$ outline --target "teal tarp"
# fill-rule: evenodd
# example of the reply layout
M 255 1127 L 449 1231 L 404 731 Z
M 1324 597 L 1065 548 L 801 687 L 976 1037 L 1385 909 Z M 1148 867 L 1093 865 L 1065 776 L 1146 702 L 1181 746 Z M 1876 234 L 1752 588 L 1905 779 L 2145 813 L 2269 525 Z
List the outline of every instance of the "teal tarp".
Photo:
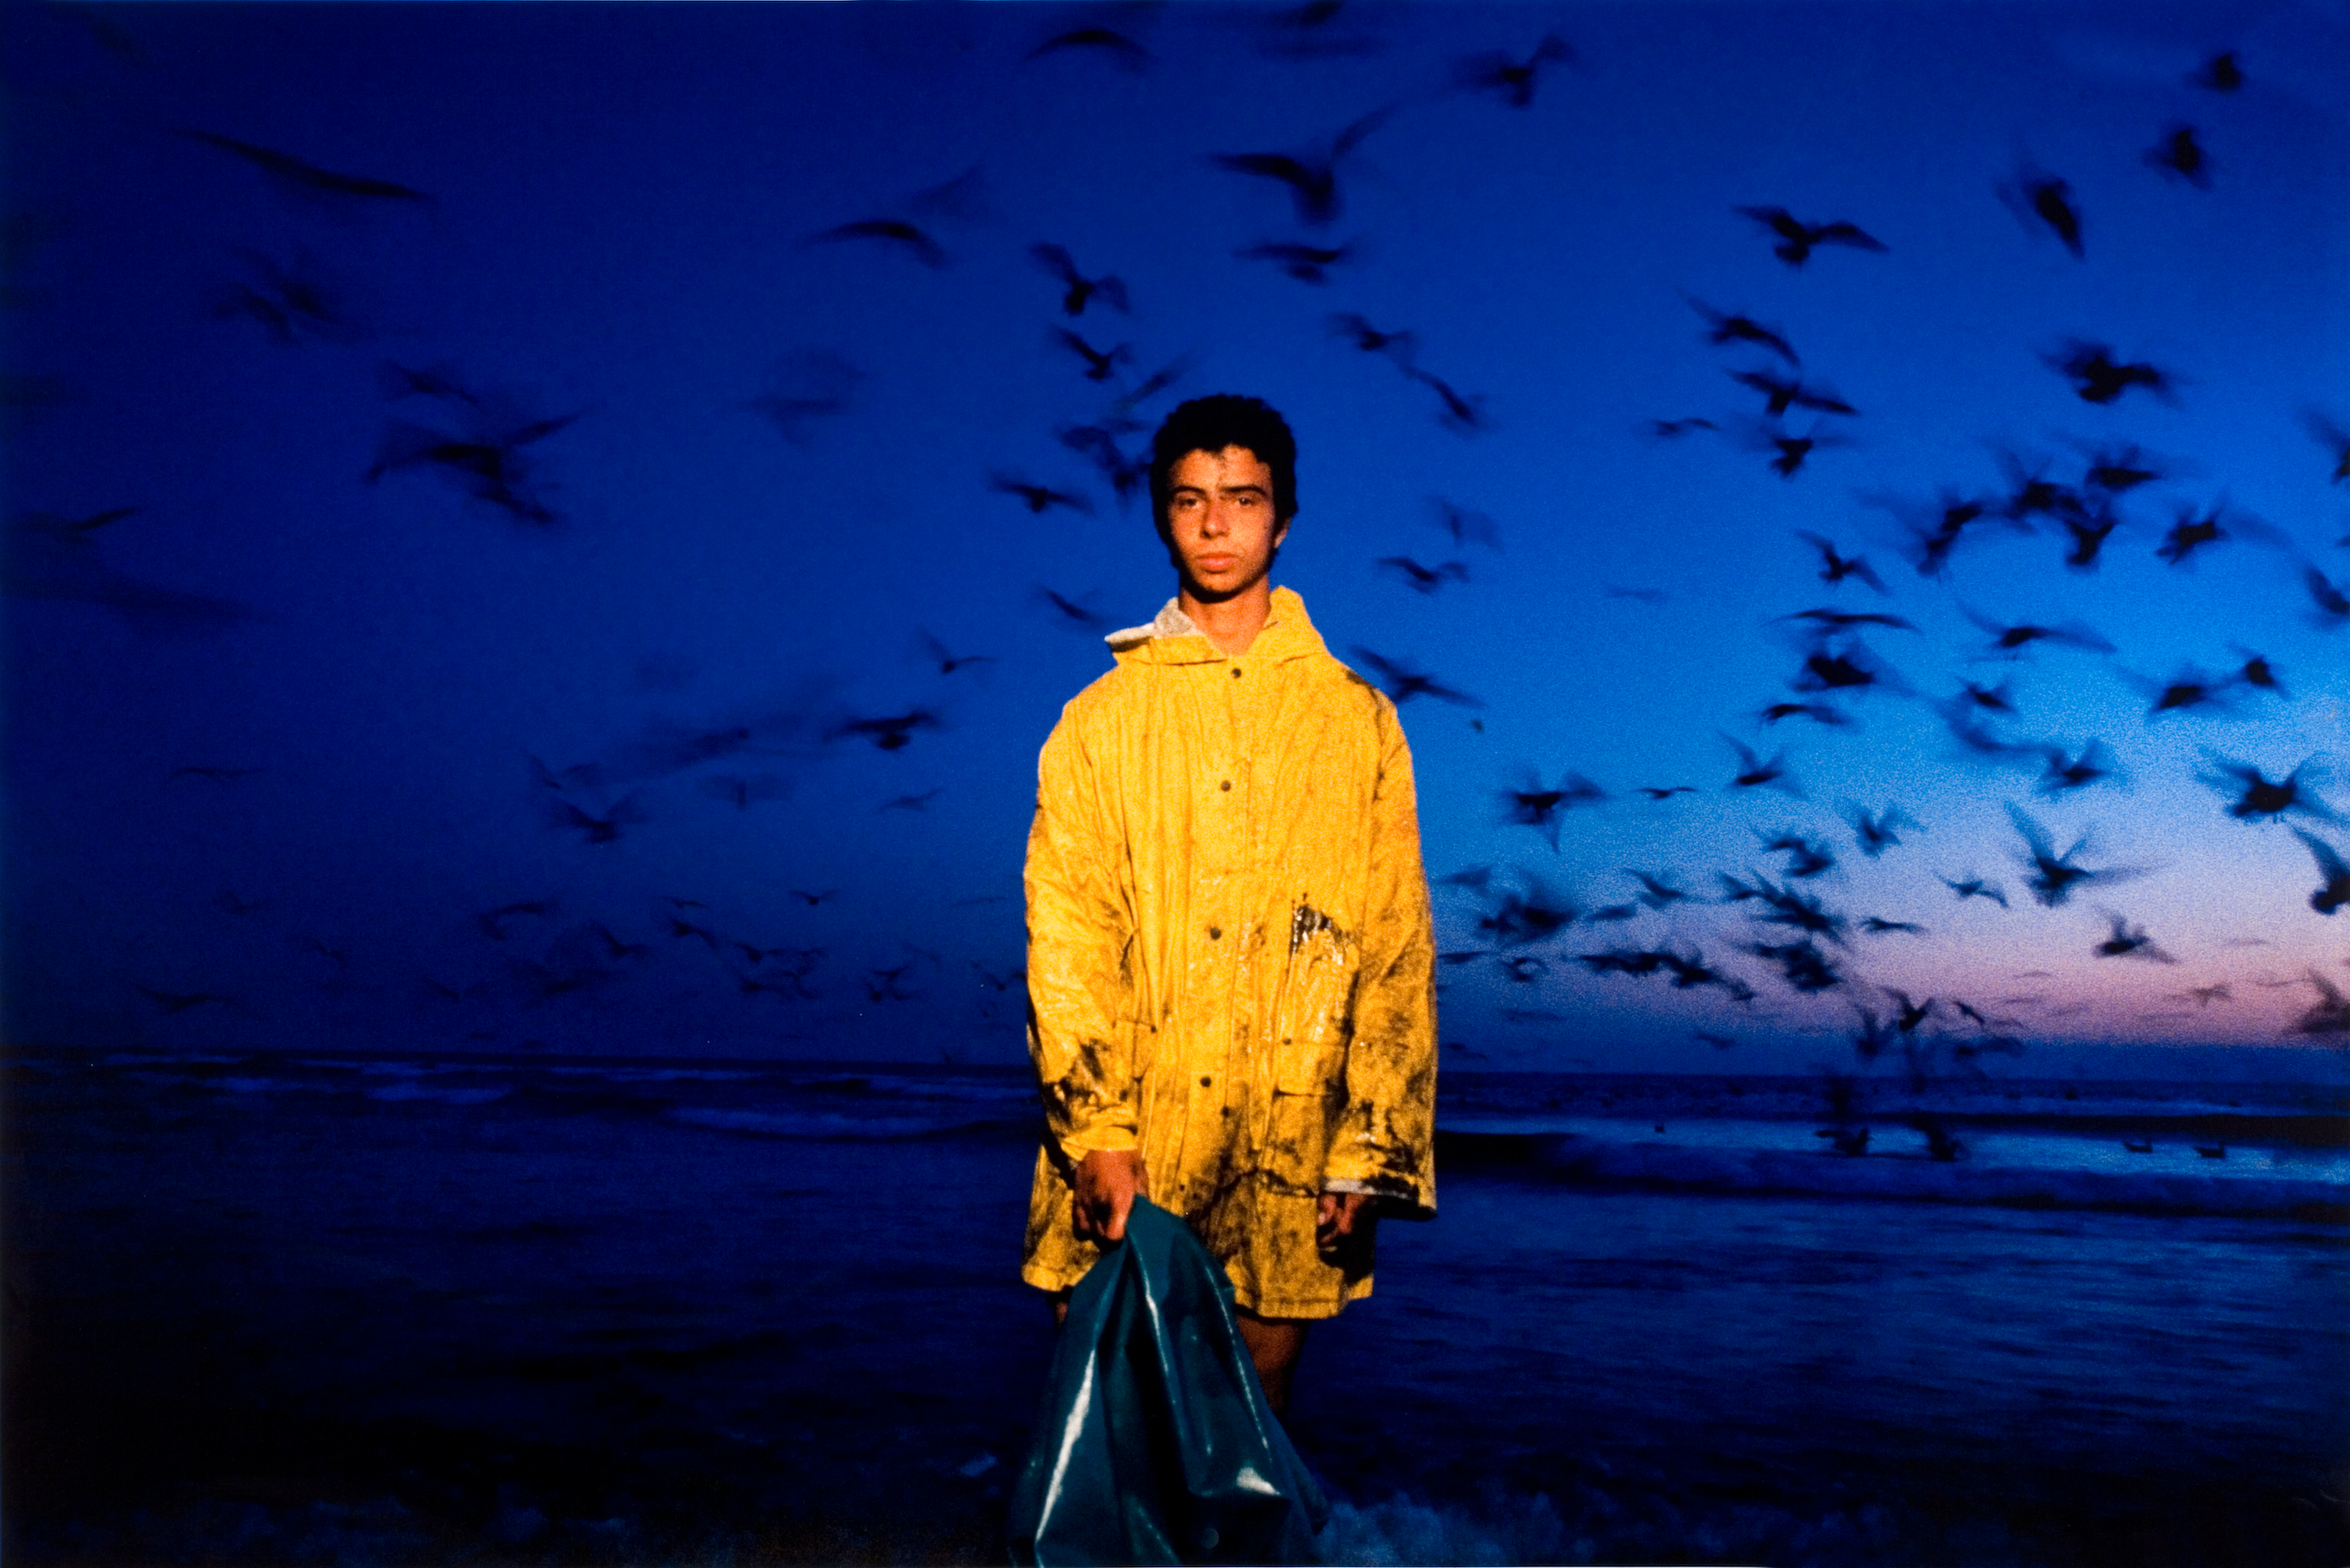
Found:
M 1328 1506 L 1271 1411 L 1233 1320 L 1229 1282 L 1183 1220 L 1144 1199 L 1135 1201 L 1122 1243 L 1107 1249 L 1073 1292 L 1034 1441 L 1012 1495 L 1006 1531 L 1014 1563 L 1044 1565 L 1243 1563 L 1281 1564 L 1318 1563 L 1313 1539 Z

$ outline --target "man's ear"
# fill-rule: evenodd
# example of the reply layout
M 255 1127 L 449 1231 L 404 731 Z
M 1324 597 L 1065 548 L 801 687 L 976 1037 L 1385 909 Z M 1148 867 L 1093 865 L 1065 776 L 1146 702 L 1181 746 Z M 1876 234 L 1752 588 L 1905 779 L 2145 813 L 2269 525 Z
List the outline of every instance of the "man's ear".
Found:
M 1271 548 L 1276 551 L 1283 546 L 1289 530 L 1289 522 L 1285 520 L 1279 524 L 1271 537 Z

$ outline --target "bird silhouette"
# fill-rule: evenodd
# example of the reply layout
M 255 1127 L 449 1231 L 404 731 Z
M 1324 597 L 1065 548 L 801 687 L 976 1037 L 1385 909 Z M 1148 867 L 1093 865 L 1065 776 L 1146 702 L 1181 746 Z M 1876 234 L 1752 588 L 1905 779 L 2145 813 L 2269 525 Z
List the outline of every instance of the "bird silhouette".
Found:
M 1096 510 L 1091 500 L 1080 493 L 1064 492 L 1028 480 L 1023 476 L 998 471 L 990 475 L 989 487 L 992 492 L 1019 497 L 1031 514 L 1042 514 L 1057 504 L 1089 515 Z
M 2320 914 L 2329 916 L 2350 900 L 2350 860 L 2330 844 L 2296 826 L 2291 829 L 2314 856 L 2323 884 L 2309 898 L 2310 907 Z
M 857 738 L 868 739 L 878 749 L 887 752 L 899 751 L 910 743 L 915 730 L 933 731 L 942 727 L 938 715 L 928 710 L 917 709 L 902 714 L 866 718 L 847 718 L 833 725 L 824 736 L 827 741 Z
M 1607 792 L 1579 774 L 1565 774 L 1556 785 L 1546 785 L 1529 773 L 1524 786 L 1502 791 L 1502 823 L 1515 827 L 1533 827 L 1552 848 L 1558 848 L 1558 824 L 1567 811 L 1607 799 Z
M 2141 387 L 2166 401 L 2173 401 L 2170 374 L 2145 362 L 2117 362 L 2109 345 L 2084 339 L 2070 339 L 2059 352 L 2043 357 L 2049 366 L 2074 382 L 2076 394 L 2082 400 L 2099 405 L 2111 405 L 2132 387 Z
M 1679 419 L 1650 419 L 1640 427 L 1645 433 L 1657 440 L 1676 440 L 1699 430 L 1718 431 L 1721 427 L 1714 421 L 1700 415 Z
M 2321 628 L 2333 629 L 2350 621 L 2350 583 L 2337 585 L 2314 565 L 2304 566 L 2303 580 L 2314 607 L 2313 619 Z
M 2312 767 L 2314 759 L 2306 759 L 2278 781 L 2270 781 L 2260 768 L 2234 761 L 2207 748 L 2204 754 L 2217 773 L 2199 774 L 2202 781 L 2223 794 L 2235 794 L 2228 815 L 2240 820 L 2281 820 L 2287 812 L 2299 812 L 2333 821 L 2335 815 L 2320 801 L 2302 793 L 2302 774 Z
M 2106 915 L 2111 926 L 2110 935 L 2093 949 L 2095 956 L 2133 958 L 2168 964 L 2176 964 L 2178 961 L 2154 942 L 2142 927 L 2133 927 L 2123 916 L 2107 911 Z
M 1107 349 L 1097 349 L 1077 334 L 1057 325 L 1050 329 L 1053 339 L 1087 361 L 1087 368 L 1084 374 L 1087 379 L 1098 382 L 1107 380 L 1113 375 L 1118 365 L 1133 358 L 1131 345 L 1120 343 Z
M 967 666 L 996 662 L 993 656 L 979 654 L 953 654 L 936 637 L 925 630 L 917 628 L 917 640 L 930 661 L 936 663 L 941 675 L 949 676 Z
M 2028 853 L 2022 860 L 2033 871 L 2026 883 L 2041 904 L 2050 908 L 2062 907 L 2075 888 L 2090 882 L 2116 882 L 2141 875 L 2137 869 L 2118 868 L 2094 869 L 2074 864 L 2074 859 L 2090 843 L 2090 836 L 2085 832 L 2063 855 L 2058 855 L 2046 830 L 2021 808 L 2009 802 L 2005 811 L 2026 843 Z
M 1814 225 L 1794 219 L 1785 208 L 1741 206 L 1733 210 L 1759 224 L 1778 237 L 1772 253 L 1791 267 L 1801 268 L 1817 246 L 1837 245 L 1881 253 L 1888 247 L 1853 223 L 1840 220 Z
M 1073 600 L 1049 588 L 1039 586 L 1035 591 L 1061 618 L 1061 624 L 1075 629 L 1094 631 L 1108 624 L 1107 618 L 1088 606 Z
M 1486 51 L 1455 60 L 1452 75 L 1455 86 L 1464 91 L 1494 93 L 1512 108 L 1530 108 L 1544 66 L 1574 62 L 1575 56 L 1571 47 L 1555 34 L 1545 34 L 1523 61 L 1502 51 Z
M 1093 25 L 1064 31 L 1039 43 L 1024 57 L 1030 62 L 1049 55 L 1071 51 L 1093 53 L 1108 59 L 1128 71 L 1141 71 L 1150 59 L 1149 51 L 1138 41 L 1106 26 Z
M 2314 408 L 2305 408 L 2302 412 L 2303 422 L 2312 436 L 2325 449 L 2334 464 L 2329 476 L 2332 483 L 2350 483 L 2350 433 L 2322 411 Z
M 242 158 L 289 191 L 307 195 L 431 203 L 434 198 L 421 191 L 389 181 L 328 171 L 295 156 L 230 137 L 199 130 L 182 130 L 182 135 Z
M 1794 406 L 1830 414 L 1855 415 L 1858 410 L 1826 388 L 1805 386 L 1802 381 L 1758 370 L 1729 371 L 1731 379 L 1764 396 L 1766 416 L 1776 420 Z
M 923 228 L 907 219 L 885 216 L 849 222 L 810 234 L 802 241 L 804 247 L 857 242 L 872 242 L 898 249 L 934 270 L 947 266 L 950 257 L 941 244 Z
M 2189 84 L 2224 94 L 2233 93 L 2244 86 L 2245 78 L 2235 51 L 2228 51 L 2214 56 L 2186 78 Z
M 2211 184 L 2209 160 L 2193 126 L 2175 122 L 2166 128 L 2158 142 L 2142 155 L 2143 161 L 2168 178 L 2182 179 L 2197 188 L 2208 190 Z
M 1062 309 L 1070 317 L 1081 317 L 1089 303 L 1097 299 L 1123 313 L 1130 313 L 1126 284 L 1117 275 L 1087 276 L 1079 270 L 1070 252 L 1056 244 L 1038 243 L 1029 248 L 1032 259 L 1063 286 Z
M 1297 152 L 1259 152 L 1211 155 L 1210 162 L 1224 171 L 1276 181 L 1288 188 L 1299 221 L 1311 227 L 1325 227 L 1336 219 L 1343 205 L 1336 175 L 1339 163 L 1393 111 L 1389 107 L 1378 109 L 1344 127 L 1326 146 Z
M 1897 830 L 1903 827 L 1922 831 L 1922 826 L 1897 804 L 1889 804 L 1881 812 L 1873 814 L 1856 803 L 1846 803 L 1844 815 L 1854 830 L 1856 842 L 1866 856 L 1873 859 L 1880 857 L 1887 848 L 1898 846 L 1901 842 Z
M 1464 562 L 1448 561 L 1428 567 L 1410 556 L 1380 557 L 1377 565 L 1398 575 L 1409 587 L 1424 596 L 1433 596 L 1448 582 L 1467 582 L 1468 571 Z
M 2051 232 L 2076 259 L 2085 259 L 2082 215 L 2074 204 L 2071 188 L 2065 181 L 2026 163 L 2020 166 L 2012 180 L 2000 188 L 2001 197 L 2027 225 L 2037 224 Z
M 1724 312 L 1703 301 L 1683 292 L 1683 299 L 1707 322 L 1706 343 L 1717 347 L 1750 343 L 1780 356 L 1791 368 L 1800 368 L 1800 357 L 1780 329 L 1759 322 L 1742 313 Z
M 1833 542 L 1819 535 L 1798 530 L 1795 536 L 1813 545 L 1822 557 L 1821 580 L 1832 586 L 1839 584 L 1848 577 L 1856 577 L 1883 595 L 1888 591 L 1865 557 L 1842 556 Z
M 1956 879 L 1941 876 L 1941 880 L 1957 894 L 1961 902 L 1971 898 L 1981 898 L 1996 903 L 2003 909 L 2009 907 L 2005 894 L 2000 887 L 1979 877 Z
M 2051 745 L 2041 748 L 2046 765 L 2037 787 L 2040 793 L 2051 798 L 2119 775 L 2112 753 L 2102 742 L 2092 739 L 2076 756 L 2069 755 L 2062 747 Z
M 1731 737 L 1725 734 L 1719 737 L 1738 753 L 1740 771 L 1730 783 L 1732 788 L 1750 788 L 1768 785 L 1802 799 L 1803 792 L 1794 780 L 1786 774 L 1784 750 L 1779 752 L 1765 763 L 1754 752 Z
M 1388 659 L 1357 644 L 1351 649 L 1352 655 L 1376 671 L 1379 687 L 1399 706 L 1420 695 L 1460 706 L 1482 709 L 1484 702 L 1473 696 L 1441 684 L 1431 676 Z
M 1353 313 L 1334 313 L 1327 319 L 1331 336 L 1345 339 L 1360 351 L 1388 358 L 1399 367 L 1409 369 L 1418 352 L 1418 338 L 1409 329 L 1384 330 L 1377 327 L 1361 315 Z
M 1298 242 L 1264 242 L 1237 249 L 1233 254 L 1238 259 L 1262 261 L 1273 264 L 1288 277 L 1307 285 L 1321 286 L 1329 282 L 1328 269 L 1349 258 L 1354 249 L 1352 243 L 1333 247 L 1316 246 Z
M 1435 514 L 1431 521 L 1450 536 L 1457 548 L 1471 543 L 1482 545 L 1498 552 L 1503 548 L 1500 529 L 1494 519 L 1483 513 L 1461 507 L 1440 497 L 1429 497 L 1429 504 Z
M 2034 623 L 2002 623 L 1962 604 L 1962 614 L 1992 639 L 1986 655 L 2020 658 L 2027 649 L 2044 643 L 2111 653 L 2116 650 L 2111 642 L 2085 624 L 2076 620 L 2049 625 Z

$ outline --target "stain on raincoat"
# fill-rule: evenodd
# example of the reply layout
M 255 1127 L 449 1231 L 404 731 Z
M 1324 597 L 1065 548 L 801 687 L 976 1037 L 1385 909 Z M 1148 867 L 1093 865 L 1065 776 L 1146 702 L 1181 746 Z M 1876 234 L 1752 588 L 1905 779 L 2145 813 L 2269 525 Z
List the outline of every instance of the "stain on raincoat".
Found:
M 1295 593 L 1277 587 L 1267 622 L 1245 654 L 1227 657 L 1176 612 L 1112 640 L 1118 665 L 1070 701 L 1044 748 L 1026 867 L 1031 1053 L 1041 1082 L 1047 1126 L 1032 1190 L 1023 1279 L 1047 1291 L 1073 1287 L 1098 1254 L 1071 1231 L 1073 1170 L 1093 1150 L 1141 1149 L 1152 1200 L 1185 1218 L 1227 1270 L 1239 1305 L 1266 1316 L 1323 1318 L 1371 1290 L 1368 1256 L 1327 1261 L 1313 1244 L 1316 1199 L 1325 1190 L 1370 1191 L 1390 1215 L 1433 1214 L 1434 950 L 1409 752 L 1392 702 L 1327 653 Z

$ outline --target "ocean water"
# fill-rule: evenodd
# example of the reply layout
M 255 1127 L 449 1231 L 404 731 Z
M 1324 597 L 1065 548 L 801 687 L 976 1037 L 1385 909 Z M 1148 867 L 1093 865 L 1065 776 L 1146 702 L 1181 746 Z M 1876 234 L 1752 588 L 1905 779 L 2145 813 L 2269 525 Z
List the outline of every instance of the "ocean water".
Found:
M 1024 1074 L 972 1068 L 354 1056 L 17 1054 L 6 1064 L 5 1549 L 9 1561 L 401 1563 L 1001 1561 L 1000 1500 L 1024 1450 L 1052 1339 L 1048 1313 L 1014 1275 L 1037 1121 Z M 1338 1563 L 2311 1563 L 2350 1562 L 2350 1096 L 2342 1084 L 2259 1085 L 1450 1074 L 1440 1109 L 1440 1218 L 1383 1229 L 1377 1293 L 1310 1337 L 1290 1427 L 1337 1505 L 1322 1545 Z

